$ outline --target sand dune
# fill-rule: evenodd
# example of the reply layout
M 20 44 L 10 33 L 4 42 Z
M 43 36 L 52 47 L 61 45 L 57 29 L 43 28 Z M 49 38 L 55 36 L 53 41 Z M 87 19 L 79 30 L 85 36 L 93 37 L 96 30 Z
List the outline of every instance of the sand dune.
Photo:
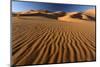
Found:
M 91 23 L 96 21 L 91 21 L 75 19 L 67 17 L 68 18 L 66 22 L 65 21 L 63 22 L 58 20 L 45 17 L 39 16 L 22 16 L 20 17 L 13 17 L 12 28 L 12 58 L 13 64 L 19 65 L 36 64 L 60 63 L 69 62 L 73 62 L 88 61 L 92 61 L 96 60 L 96 55 L 95 50 L 96 52 L 95 37 L 95 23 Z M 75 22 L 76 23 L 71 23 L 71 22 Z M 71 15 L 73 15 L 72 13 Z M 60 19 L 62 19 L 61 17 Z M 65 17 L 64 19 L 66 19 Z
M 68 22 L 81 23 L 88 22 L 86 23 L 90 22 L 93 23 L 91 22 L 96 22 L 94 20 L 96 19 L 90 20 L 86 17 L 88 16 L 84 16 L 83 14 L 83 19 L 76 18 L 72 18 L 67 16 L 61 17 L 58 18 L 59 21 Z M 88 21 L 87 22 L 87 20 L 88 20 Z
M 62 21 L 66 21 L 71 22 L 72 20 L 76 22 L 87 22 L 83 20 L 94 21 L 95 21 L 95 10 L 94 9 L 90 9 L 82 12 L 66 12 L 68 13 L 61 11 L 56 11 L 54 12 L 46 10 L 32 10 L 24 11 L 12 14 L 15 16 L 40 16 L 49 18 L 56 19 Z
M 65 12 L 61 11 L 51 12 L 52 11 L 42 10 L 28 10 L 29 11 L 16 12 L 18 13 L 13 13 L 13 16 L 18 16 L 16 17 L 23 16 L 40 16 L 53 19 L 59 19 L 57 18 L 65 15 Z
M 96 17 L 95 14 L 96 16 L 96 10 L 94 9 L 90 9 L 83 12 L 83 14 L 85 14 L 89 16 Z
M 95 22 L 96 18 L 95 17 L 95 13 L 93 9 L 91 9 L 86 11 L 80 12 L 69 12 L 64 15 L 65 16 L 59 17 L 58 16 L 58 20 L 62 21 L 73 22 L 89 22 L 87 21 L 91 22 Z

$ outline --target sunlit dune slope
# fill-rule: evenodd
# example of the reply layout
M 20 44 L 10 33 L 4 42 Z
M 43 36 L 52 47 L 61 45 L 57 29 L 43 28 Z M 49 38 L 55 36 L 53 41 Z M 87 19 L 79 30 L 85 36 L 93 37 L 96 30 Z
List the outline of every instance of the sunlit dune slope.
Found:
M 89 16 L 96 17 L 96 10 L 94 9 L 90 9 L 83 12 L 83 14 L 85 14 Z
M 70 12 L 65 14 L 65 16 L 59 17 L 58 16 L 58 20 L 62 21 L 75 22 L 95 22 L 96 19 L 95 14 L 95 9 L 91 9 L 81 12 Z

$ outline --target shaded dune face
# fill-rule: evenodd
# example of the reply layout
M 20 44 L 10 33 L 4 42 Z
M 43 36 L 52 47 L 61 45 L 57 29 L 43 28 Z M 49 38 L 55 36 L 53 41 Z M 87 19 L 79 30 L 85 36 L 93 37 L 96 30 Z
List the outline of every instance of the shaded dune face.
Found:
M 38 64 L 46 64 L 59 63 L 76 62 L 91 61 L 95 61 L 96 59 L 96 54 L 95 35 L 95 23 L 88 22 L 80 23 L 73 23 L 69 22 L 63 23 L 62 22 L 57 20 L 44 17 L 40 16 L 23 16 L 19 17 L 13 17 L 12 28 L 12 63 L 18 65 Z

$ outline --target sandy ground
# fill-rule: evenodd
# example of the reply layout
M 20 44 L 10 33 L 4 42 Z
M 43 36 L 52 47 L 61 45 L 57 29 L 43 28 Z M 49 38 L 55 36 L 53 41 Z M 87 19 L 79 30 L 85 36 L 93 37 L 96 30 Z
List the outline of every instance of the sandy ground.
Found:
M 13 17 L 12 28 L 12 58 L 13 64 L 19 65 L 36 64 L 44 64 L 59 63 L 72 62 L 89 61 L 95 61 L 96 59 L 96 53 L 95 36 L 95 22 L 76 22 L 65 22 L 59 21 L 55 19 L 53 19 L 42 17 L 33 17 L 29 16 L 27 17 Z

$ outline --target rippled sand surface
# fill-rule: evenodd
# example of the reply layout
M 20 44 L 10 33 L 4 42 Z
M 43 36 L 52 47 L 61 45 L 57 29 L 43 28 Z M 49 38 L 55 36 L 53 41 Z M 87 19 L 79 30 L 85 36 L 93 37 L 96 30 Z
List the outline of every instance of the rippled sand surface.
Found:
M 19 65 L 36 64 L 46 64 L 59 63 L 72 62 L 89 61 L 95 61 L 96 59 L 96 53 L 95 36 L 95 22 L 81 22 L 83 23 L 77 22 L 64 22 L 53 19 L 48 18 L 44 17 L 31 17 L 31 16 L 26 17 L 22 16 L 24 17 L 13 17 L 12 28 L 12 58 L 13 64 Z

